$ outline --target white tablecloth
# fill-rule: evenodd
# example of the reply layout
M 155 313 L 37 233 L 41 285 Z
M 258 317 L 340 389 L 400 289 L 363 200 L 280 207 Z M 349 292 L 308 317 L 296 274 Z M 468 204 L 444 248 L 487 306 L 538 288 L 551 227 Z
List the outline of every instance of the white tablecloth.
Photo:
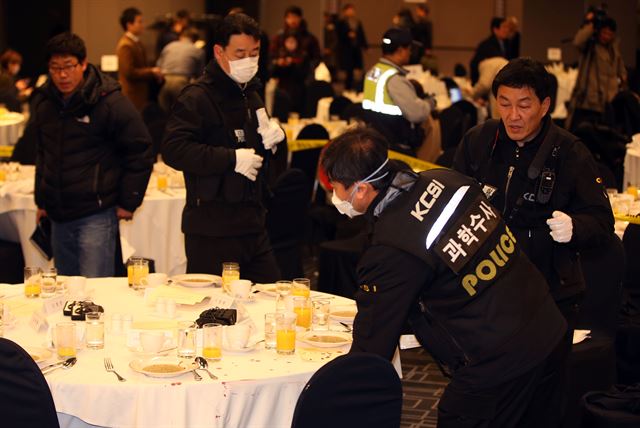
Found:
M 150 378 L 131 369 L 128 363 L 138 355 L 125 347 L 125 336 L 111 334 L 109 323 L 111 315 L 116 312 L 133 314 L 135 328 L 138 322 L 174 323 L 153 316 L 153 306 L 145 305 L 141 294 L 128 288 L 125 278 L 104 278 L 88 280 L 91 299 L 105 308 L 107 331 L 104 350 L 81 349 L 78 353 L 78 362 L 72 369 L 58 370 L 46 376 L 63 426 L 88 424 L 116 427 L 289 427 L 297 399 L 304 385 L 315 371 L 327 361 L 304 361 L 298 354 L 282 356 L 271 350 L 264 350 L 261 343 L 253 352 L 232 354 L 223 352 L 222 361 L 210 364 L 209 368 L 220 380 L 212 380 L 202 371 L 202 382 L 195 382 L 191 373 L 164 379 Z M 25 299 L 20 285 L 10 286 L 0 286 L 0 292 L 5 292 L 5 303 L 18 318 L 17 326 L 5 330 L 5 336 L 25 347 L 45 345 L 45 333 L 36 334 L 27 323 L 30 314 L 42 305 L 43 299 Z M 254 301 L 243 305 L 258 328 L 253 339 L 264 337 L 263 314 L 275 310 L 275 300 L 271 297 L 257 293 Z M 206 302 L 193 306 L 179 305 L 177 320 L 194 320 L 199 313 L 210 306 Z M 119 383 L 114 374 L 105 372 L 103 361 L 104 356 L 111 356 L 115 369 L 128 381 Z M 221 294 L 220 289 L 204 288 L 195 291 L 215 297 Z M 51 325 L 66 319 L 61 312 L 47 318 Z M 334 296 L 330 304 L 350 303 L 346 298 Z M 349 350 L 346 346 L 334 350 L 329 359 Z M 298 341 L 297 348 L 308 346 Z
M 14 112 L 11 112 L 0 115 L 0 146 L 6 145 L 7 146 L 13 146 L 15 144 L 22 134 L 24 129 L 24 115 Z
M 624 163 L 624 176 L 623 189 L 630 185 L 638 187 L 640 184 L 640 147 L 636 146 L 635 147 L 635 143 L 627 145 L 627 149 L 625 158 Z
M 120 221 L 120 232 L 125 258 L 129 255 L 137 255 L 155 260 L 156 271 L 172 275 L 186 272 L 186 258 L 184 248 L 184 236 L 181 230 L 181 216 L 185 201 L 185 188 L 172 188 L 163 193 L 155 189 L 155 180 L 153 176 L 142 205 L 135 211 L 133 221 Z M 29 240 L 35 228 L 36 207 L 33 194 L 33 166 L 30 171 L 31 178 L 25 178 L 24 170 L 30 168 L 22 166 L 19 180 L 7 182 L 0 186 L 0 239 L 21 243 L 26 265 L 43 267 L 48 265 L 47 261 L 38 251 Z

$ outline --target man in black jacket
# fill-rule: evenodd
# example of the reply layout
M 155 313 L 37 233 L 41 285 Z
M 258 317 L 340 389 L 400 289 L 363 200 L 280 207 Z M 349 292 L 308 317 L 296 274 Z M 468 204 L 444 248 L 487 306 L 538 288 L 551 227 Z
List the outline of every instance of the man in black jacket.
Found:
M 129 101 L 121 94 L 119 84 L 87 63 L 85 43 L 76 34 L 64 33 L 52 38 L 47 44 L 46 49 L 50 80 L 34 92 L 31 102 L 31 117 L 25 133 L 26 137 L 35 139 L 37 149 L 36 164 L 35 199 L 38 208 L 37 219 L 47 216 L 52 223 L 52 245 L 55 264 L 60 274 L 93 277 L 114 276 L 115 250 L 119 219 L 131 219 L 135 210 L 142 202 L 153 164 L 150 137 L 140 116 Z
M 609 202 L 594 160 L 585 146 L 575 136 L 553 124 L 548 113 L 550 103 L 549 76 L 543 65 L 529 58 L 521 58 L 510 61 L 498 74 L 491 87 L 496 100 L 501 121 L 491 120 L 470 130 L 463 138 L 455 157 L 453 167 L 458 171 L 477 179 L 491 202 L 502 214 L 524 251 L 546 278 L 556 303 L 568 322 L 569 327 L 565 340 L 565 354 L 569 354 L 581 295 L 585 286 L 579 260 L 579 250 L 605 242 L 612 232 L 614 222 Z
M 286 154 L 286 147 L 276 146 L 284 140 L 283 130 L 267 118 L 263 103 L 258 94 L 259 81 L 254 78 L 258 68 L 258 55 L 260 47 L 260 32 L 256 21 L 241 13 L 226 16 L 219 28 L 214 48 L 214 59 L 207 65 L 204 76 L 195 83 L 185 88 L 174 105 L 167 124 L 161 155 L 166 163 L 184 172 L 187 194 L 187 199 L 182 218 L 182 229 L 184 233 L 188 272 L 220 274 L 222 262 L 232 261 L 240 263 L 242 277 L 258 282 L 272 282 L 279 279 L 279 272 L 265 228 L 266 163 L 275 153 Z
M 520 249 L 516 240 L 496 209 L 490 206 L 476 182 L 454 171 L 439 169 L 416 174 L 387 161 L 387 141 L 374 130 L 358 129 L 339 136 L 326 149 L 321 161 L 334 187 L 333 202 L 339 212 L 351 216 L 364 214 L 371 224 L 370 242 L 357 266 L 359 288 L 355 295 L 358 310 L 354 323 L 352 351 L 373 352 L 391 360 L 405 322 L 409 322 L 417 337 L 451 379 L 439 404 L 438 427 L 446 427 L 473 426 L 492 427 L 526 427 L 555 426 L 558 414 L 558 365 L 554 352 L 566 329 L 566 323 L 553 302 L 544 279 Z
M 474 54 L 470 62 L 470 76 L 473 86 L 479 80 L 479 65 L 484 59 L 495 57 L 506 57 L 509 53 L 508 38 L 510 34 L 510 28 L 508 23 L 505 18 L 499 17 L 494 17 L 491 21 L 491 28 L 492 34 L 478 45 Z

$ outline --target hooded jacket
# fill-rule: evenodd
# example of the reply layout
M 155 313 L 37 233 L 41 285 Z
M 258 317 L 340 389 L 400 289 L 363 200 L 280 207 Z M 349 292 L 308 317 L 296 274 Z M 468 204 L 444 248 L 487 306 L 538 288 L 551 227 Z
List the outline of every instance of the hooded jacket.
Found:
M 142 202 L 153 165 L 151 139 L 141 117 L 129 100 L 122 95 L 117 82 L 88 64 L 81 87 L 65 102 L 51 80 L 33 93 L 31 104 L 31 117 L 24 134 L 36 139 L 37 154 L 36 160 L 35 200 L 38 207 L 46 210 L 49 217 L 55 221 L 68 221 L 84 217 L 113 206 L 118 206 L 133 212 Z

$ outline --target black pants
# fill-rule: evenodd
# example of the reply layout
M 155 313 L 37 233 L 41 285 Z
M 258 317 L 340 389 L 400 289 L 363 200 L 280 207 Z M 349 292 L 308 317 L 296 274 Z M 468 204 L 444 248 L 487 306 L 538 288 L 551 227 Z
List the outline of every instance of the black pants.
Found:
M 237 262 L 240 266 L 240 275 L 242 279 L 248 279 L 254 282 L 263 283 L 274 282 L 281 279 L 278 266 L 266 232 L 261 234 L 236 237 L 213 237 L 198 235 L 185 235 L 185 248 L 187 259 L 187 273 L 206 273 L 220 275 L 223 262 Z
M 470 391 L 469 389 L 460 387 L 454 378 L 445 390 L 438 407 L 438 428 L 540 428 L 554 428 L 559 426 L 561 417 L 562 374 L 560 368 L 562 364 L 562 342 L 558 343 L 555 349 L 541 364 L 517 378 L 487 389 Z

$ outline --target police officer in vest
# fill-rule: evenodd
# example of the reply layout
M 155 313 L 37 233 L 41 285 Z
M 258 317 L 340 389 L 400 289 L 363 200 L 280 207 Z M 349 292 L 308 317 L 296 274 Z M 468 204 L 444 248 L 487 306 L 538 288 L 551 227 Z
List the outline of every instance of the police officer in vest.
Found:
M 362 105 L 363 109 L 367 111 L 365 117 L 367 122 L 386 137 L 393 149 L 415 156 L 415 151 L 424 142 L 424 132 L 422 125 L 428 117 L 433 107 L 433 101 L 428 98 L 424 99 L 418 95 L 414 86 L 406 77 L 407 72 L 402 66 L 408 64 L 411 52 L 412 37 L 408 29 L 392 28 L 385 32 L 382 41 L 382 50 L 383 56 L 366 74 L 364 81 L 364 99 Z
M 553 123 L 549 114 L 550 98 L 550 77 L 542 64 L 529 58 L 519 58 L 509 62 L 496 76 L 492 85 L 492 92 L 496 99 L 500 120 L 491 120 L 470 130 L 463 138 L 454 159 L 453 168 L 478 180 L 492 205 L 501 212 L 507 224 L 524 251 L 544 276 L 549 284 L 552 294 L 569 327 L 564 342 L 566 356 L 570 353 L 574 326 L 577 320 L 580 298 L 585 286 L 579 260 L 579 251 L 583 248 L 599 245 L 607 241 L 613 232 L 614 222 L 609 202 L 594 160 L 587 148 L 574 136 Z
M 365 215 L 372 225 L 369 243 L 357 266 L 359 286 L 356 296 L 358 311 L 354 323 L 352 351 L 371 352 L 391 359 L 406 321 L 410 324 L 417 337 L 451 379 L 439 404 L 438 427 L 458 427 L 463 419 L 466 426 L 499 427 L 549 427 L 557 425 L 560 382 L 556 350 L 566 331 L 566 323 L 553 301 L 544 278 L 522 251 L 517 239 L 501 218 L 500 212 L 489 203 L 476 181 L 451 170 L 438 169 L 416 174 L 387 159 L 388 145 L 383 136 L 371 129 L 354 129 L 335 139 L 327 148 L 321 161 L 334 187 L 333 202 L 340 212 L 349 216 Z

